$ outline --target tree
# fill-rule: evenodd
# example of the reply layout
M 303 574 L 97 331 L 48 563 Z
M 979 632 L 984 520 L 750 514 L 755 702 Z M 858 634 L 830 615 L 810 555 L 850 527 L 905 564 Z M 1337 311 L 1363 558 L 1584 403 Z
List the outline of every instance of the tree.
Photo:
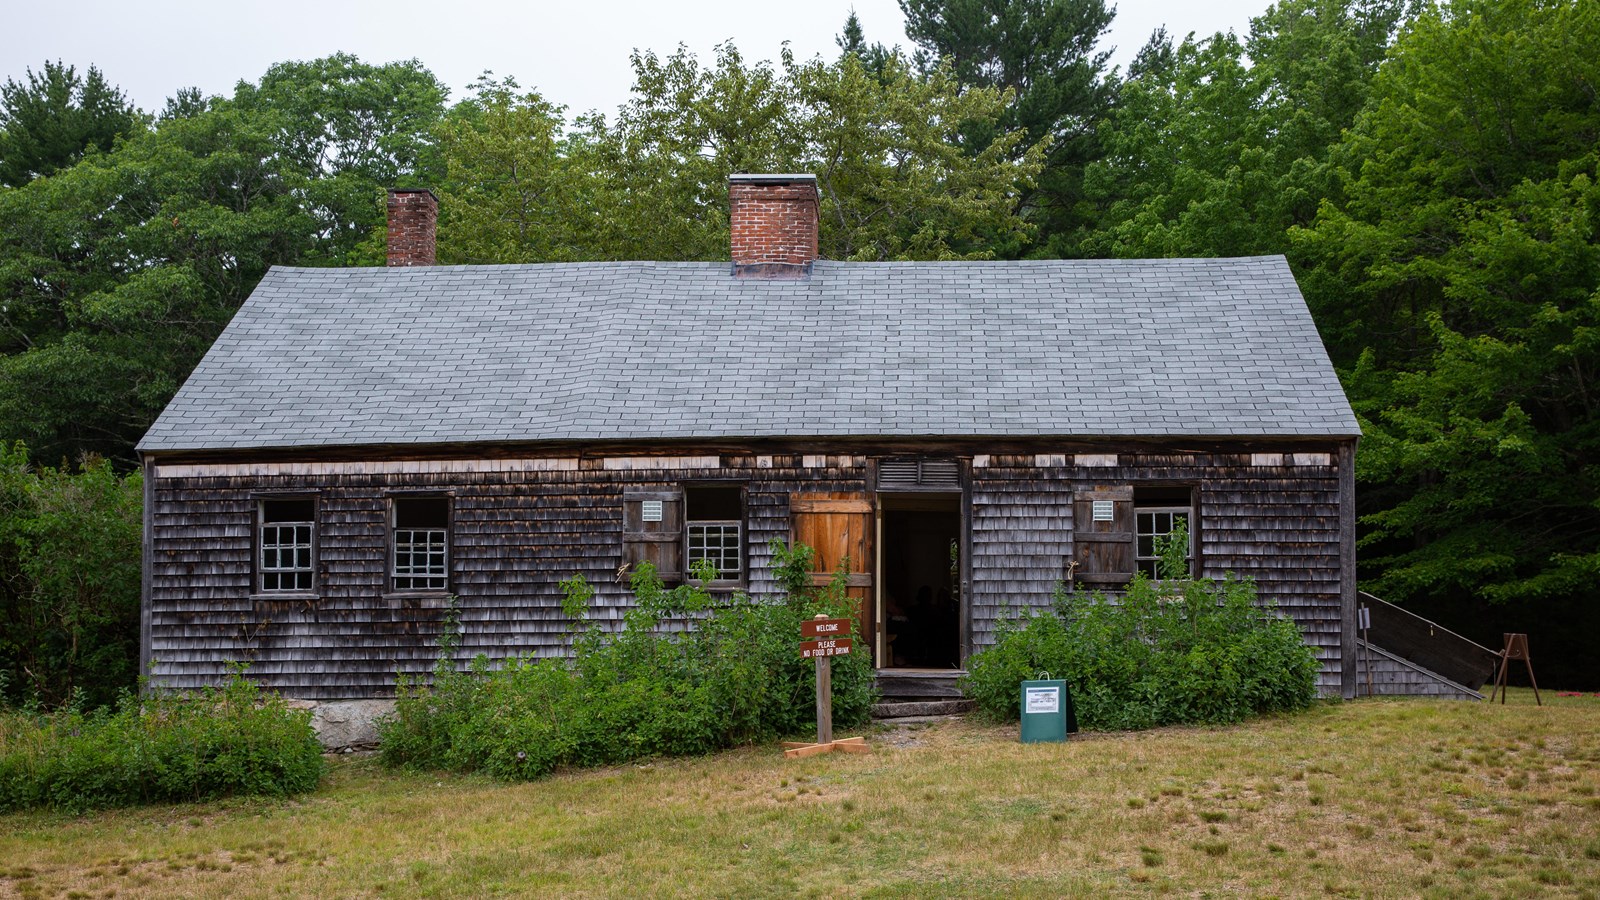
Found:
M 1544 615 L 1587 608 L 1600 567 L 1600 339 L 1600 57 L 1600 8 L 1574 0 L 1459 0 L 1423 12 L 1398 40 L 1373 85 L 1371 99 L 1334 156 L 1341 189 L 1322 206 L 1313 225 L 1291 235 L 1308 265 L 1306 291 L 1337 361 L 1350 366 L 1349 388 L 1366 436 L 1357 473 L 1369 486 L 1364 563 L 1374 589 L 1402 599 L 1533 603 Z
M 304 263 L 340 265 L 367 264 L 383 258 L 366 239 L 383 230 L 383 205 L 378 201 L 379 191 L 412 179 L 435 185 L 444 174 L 429 144 L 432 129 L 443 113 L 447 89 L 417 60 L 372 65 L 344 52 L 320 59 L 272 65 L 257 85 L 240 81 L 231 103 L 252 120 L 274 123 L 279 151 L 287 155 L 293 171 L 306 180 L 306 209 L 319 217 L 319 240 Z
M 970 123 L 963 130 L 963 140 L 974 153 L 990 145 L 997 134 L 1019 129 L 1026 134 L 1018 149 L 1048 141 L 1044 167 L 1034 186 L 1021 197 L 1041 231 L 1040 252 L 1047 256 L 1077 255 L 1081 229 L 1095 217 L 1082 194 L 1083 168 L 1101 155 L 1096 128 L 1115 103 L 1115 82 L 1105 76 L 1109 51 L 1094 50 L 1115 15 L 1102 0 L 899 0 L 907 20 L 906 33 L 920 48 L 916 60 L 925 73 L 945 64 L 960 84 L 1012 91 L 1013 100 L 1004 114 L 995 121 Z M 1014 244 L 996 248 L 1012 256 L 1023 249 Z
M 594 173 L 592 258 L 725 259 L 728 245 L 727 178 L 733 172 L 807 171 L 817 173 L 822 191 L 820 244 L 824 257 L 839 259 L 924 259 L 989 257 L 992 237 L 1021 240 L 1028 226 L 1015 212 L 1018 194 L 1039 171 L 1043 145 L 1025 146 L 1021 131 L 995 131 L 989 144 L 964 148 L 955 143 L 959 129 L 973 123 L 993 125 L 1004 113 L 1009 96 L 996 89 L 963 90 L 945 69 L 921 77 L 903 56 L 891 53 L 876 73 L 855 53 L 827 63 L 819 59 L 801 63 L 785 53 L 780 71 L 764 63 L 747 67 L 733 45 L 722 45 L 714 68 L 705 69 L 684 49 L 664 61 L 651 54 L 635 55 L 635 95 L 613 123 L 587 118 L 567 150 L 577 167 Z
M 841 56 L 853 55 L 859 58 L 866 69 L 876 76 L 881 77 L 895 52 L 877 42 L 869 45 L 866 40 L 864 31 L 854 10 L 852 9 L 840 34 L 834 39 L 841 52 Z
M 41 460 L 74 459 L 89 451 L 127 465 L 133 447 L 270 265 L 357 261 L 382 223 L 382 188 L 398 181 L 420 157 L 441 90 L 426 70 L 381 73 L 385 87 L 410 86 L 379 126 L 358 108 L 364 96 L 377 106 L 379 89 L 349 83 L 377 72 L 346 57 L 331 65 L 299 64 L 292 79 L 278 69 L 260 85 L 242 87 L 234 99 L 215 98 L 202 108 L 185 100 L 184 112 L 54 174 L 0 193 L 0 348 L 0 441 L 26 440 Z
M 440 261 L 446 263 L 526 263 L 583 259 L 587 233 L 583 183 L 587 177 L 564 152 L 562 111 L 535 92 L 522 93 L 512 78 L 496 81 L 486 75 L 477 82 L 475 96 L 457 106 L 436 128 L 438 151 L 446 166 L 446 178 L 441 182 Z
M 1161 30 L 1139 53 L 1121 90 L 1118 109 L 1101 129 L 1105 158 L 1089 166 L 1087 194 L 1105 205 L 1103 219 L 1086 238 L 1085 247 L 1099 256 L 1224 256 L 1287 252 L 1289 227 L 1310 224 L 1321 200 L 1338 189 L 1328 157 L 1363 105 L 1393 30 L 1406 14 L 1401 0 L 1282 0 L 1254 20 L 1244 41 L 1229 33 L 1198 40 L 1191 35 L 1175 47 Z
M 817 173 L 822 193 L 821 247 L 825 258 L 859 260 L 993 258 L 993 242 L 1021 244 L 1029 233 L 1028 223 L 1015 212 L 1018 193 L 1031 185 L 1041 168 L 1046 147 L 1042 142 L 1027 146 L 1022 130 L 994 131 L 992 141 L 981 147 L 957 144 L 957 129 L 977 124 L 992 128 L 1003 116 L 1010 96 L 995 88 L 962 89 L 943 66 L 920 78 L 901 55 L 890 55 L 876 74 L 858 56 L 848 55 L 832 65 L 816 60 L 801 65 L 786 57 L 786 73 L 797 98 L 792 127 L 804 149 L 800 169 Z
M 71 165 L 89 149 L 107 152 L 118 135 L 132 135 L 144 127 L 141 116 L 119 89 L 107 83 L 101 71 L 92 65 L 81 78 L 73 66 L 45 61 L 42 74 L 27 70 L 26 84 L 9 79 L 0 88 L 0 184 L 18 186 Z
M 610 124 L 602 117 L 583 117 L 572 151 L 582 167 L 595 174 L 598 183 L 591 215 L 596 226 L 589 255 L 604 259 L 726 259 L 728 240 L 726 181 L 729 172 L 791 171 L 801 155 L 787 124 L 792 98 L 778 73 L 765 61 L 748 67 L 733 43 L 718 45 L 714 66 L 705 68 L 684 46 L 665 60 L 650 51 L 632 54 L 635 79 L 631 97 Z
M 141 477 L 137 472 L 120 478 L 104 460 L 87 459 L 76 470 L 31 467 L 25 447 L 0 445 L 0 705 L 36 700 L 51 708 L 76 697 L 88 708 L 114 704 L 120 691 L 133 688 L 137 675 L 140 589 Z

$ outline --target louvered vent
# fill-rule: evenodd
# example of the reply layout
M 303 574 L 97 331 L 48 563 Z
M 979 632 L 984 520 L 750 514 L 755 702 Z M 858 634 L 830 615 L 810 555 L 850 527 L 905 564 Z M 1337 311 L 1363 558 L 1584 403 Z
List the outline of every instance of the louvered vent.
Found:
M 960 465 L 953 459 L 913 458 L 886 458 L 878 464 L 878 485 L 880 489 L 960 489 Z

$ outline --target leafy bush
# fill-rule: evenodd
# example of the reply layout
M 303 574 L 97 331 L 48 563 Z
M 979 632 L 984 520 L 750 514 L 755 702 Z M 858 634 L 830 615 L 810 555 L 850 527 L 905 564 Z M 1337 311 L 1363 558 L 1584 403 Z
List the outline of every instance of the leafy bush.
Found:
M 51 707 L 74 701 L 85 707 L 112 706 L 121 692 L 135 686 L 140 594 L 142 481 L 138 472 L 119 478 L 105 460 L 87 459 L 78 471 L 32 467 L 22 444 L 0 445 L 0 625 L 0 706 L 35 701 Z
M 1229 576 L 1220 582 L 1188 577 L 1181 550 L 1163 559 L 1163 574 L 1175 576 L 1159 581 L 1137 574 L 1120 600 L 1097 593 L 1069 593 L 1058 586 L 1054 610 L 1029 613 L 1000 625 L 995 645 L 972 657 L 963 688 L 982 710 L 997 718 L 1018 719 L 1020 682 L 1047 674 L 1068 680 L 1079 725 L 1090 730 L 1139 729 L 1171 724 L 1235 723 L 1253 715 L 1304 708 L 1315 698 L 1319 663 L 1293 621 L 1258 603 L 1254 583 Z M 1187 547 L 1187 534 L 1174 533 L 1168 547 Z
M 389 765 L 485 772 L 504 778 L 534 779 L 564 765 L 605 765 L 649 755 L 693 755 L 800 731 L 814 725 L 814 666 L 798 658 L 801 621 L 815 614 L 855 617 L 854 603 L 845 595 L 846 570 L 820 591 L 809 584 L 813 552 L 802 545 L 792 548 L 773 542 L 778 578 L 788 591 L 782 601 L 757 601 L 739 593 L 721 604 L 694 583 L 667 589 L 652 565 L 642 564 L 631 577 L 635 600 L 618 632 L 608 632 L 590 623 L 585 615 L 594 592 L 580 575 L 564 581 L 564 609 L 573 625 L 571 658 L 509 659 L 497 667 L 481 655 L 463 672 L 454 666 L 455 627 L 448 621 L 431 686 L 402 681 L 395 715 L 381 725 L 381 753 Z M 872 667 L 866 654 L 834 658 L 834 717 L 841 727 L 864 723 L 875 699 Z M 691 630 L 670 630 L 665 622 L 692 620 Z M 697 571 L 700 583 L 709 581 L 715 572 Z
M 237 670 L 222 687 L 192 692 L 153 691 L 140 698 L 126 692 L 117 706 L 86 713 L 71 709 L 47 715 L 16 712 L 0 714 L 0 812 L 43 806 L 71 812 L 148 803 L 196 801 L 231 795 L 285 796 L 315 789 L 324 769 L 321 749 L 311 729 L 309 712 L 289 709 L 276 694 L 264 694 Z

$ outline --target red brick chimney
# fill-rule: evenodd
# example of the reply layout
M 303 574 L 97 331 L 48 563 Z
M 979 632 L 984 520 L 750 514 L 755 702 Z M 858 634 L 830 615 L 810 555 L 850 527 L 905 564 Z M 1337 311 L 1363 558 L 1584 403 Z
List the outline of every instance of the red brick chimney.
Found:
M 388 190 L 387 209 L 387 265 L 391 267 L 402 266 L 431 266 L 435 264 L 436 231 L 438 208 L 438 198 L 428 189 L 392 189 Z
M 747 277 L 798 277 L 808 273 L 812 262 L 818 258 L 819 196 L 815 174 L 734 174 L 729 177 L 731 252 L 735 276 Z

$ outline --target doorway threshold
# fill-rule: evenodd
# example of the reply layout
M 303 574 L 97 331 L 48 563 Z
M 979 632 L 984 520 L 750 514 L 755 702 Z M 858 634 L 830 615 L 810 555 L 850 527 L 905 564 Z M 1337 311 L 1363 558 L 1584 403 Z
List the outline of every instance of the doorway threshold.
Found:
M 881 668 L 876 670 L 875 682 L 880 695 L 886 699 L 932 699 L 959 698 L 963 696 L 958 684 L 958 679 L 966 675 L 966 671 L 961 669 L 907 668 Z

